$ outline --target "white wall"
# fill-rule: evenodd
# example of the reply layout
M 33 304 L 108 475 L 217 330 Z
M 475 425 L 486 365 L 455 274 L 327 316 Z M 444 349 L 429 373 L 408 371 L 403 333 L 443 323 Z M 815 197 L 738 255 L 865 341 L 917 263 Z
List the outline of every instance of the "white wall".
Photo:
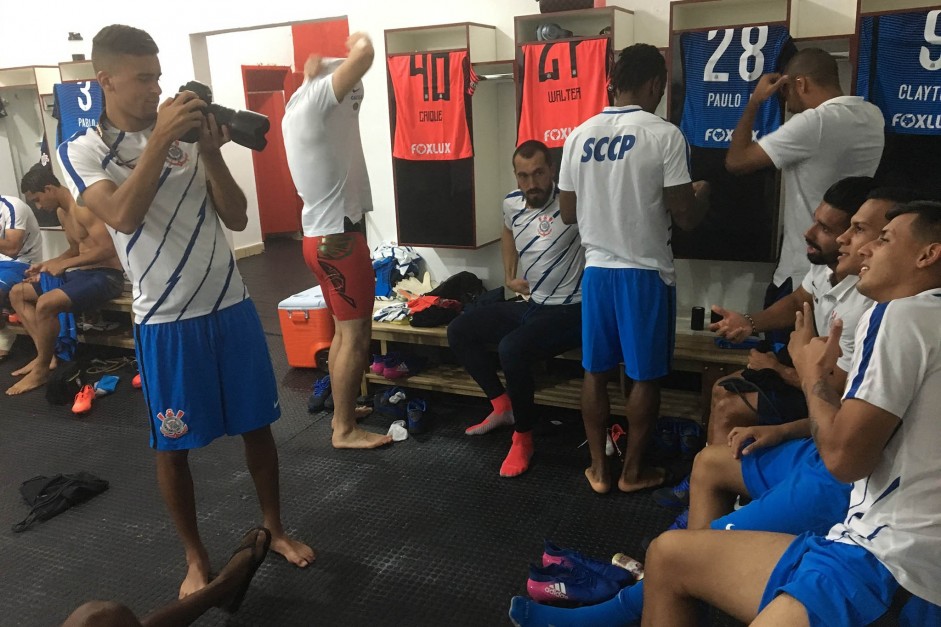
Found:
M 238 110 L 247 108 L 241 66 L 246 65 L 293 65 L 293 46 L 290 26 L 282 26 L 242 32 L 236 32 L 213 35 L 206 38 L 210 72 L 214 101 L 230 108 Z M 237 250 L 261 242 L 261 233 L 258 202 L 251 151 L 233 143 L 223 146 L 223 155 L 233 173 L 237 173 L 237 178 L 247 198 L 249 221 L 245 231 L 232 233 L 232 243 Z
M 301 3 L 285 0 L 268 0 L 263 12 L 215 10 L 204 3 L 197 8 L 192 2 L 166 0 L 158 5 L 147 3 L 124 3 L 106 17 L 97 12 L 75 12 L 71 2 L 53 0 L 32 11 L 27 8 L 5 14 L 0 24 L 0 40 L 5 42 L 0 54 L 0 67 L 39 64 L 54 64 L 71 57 L 66 33 L 79 30 L 86 39 L 89 55 L 91 38 L 103 26 L 116 21 L 145 28 L 160 46 L 164 91 L 169 93 L 194 76 L 190 34 L 327 18 L 347 15 L 351 31 L 363 30 L 373 35 L 380 60 L 384 51 L 383 33 L 384 29 L 469 21 L 496 26 L 498 57 L 508 59 L 513 57 L 513 17 L 538 11 L 533 0 L 478 0 L 458 3 L 435 0 L 350 0 L 340 3 L 317 0 Z M 375 208 L 368 225 L 370 242 L 395 238 L 395 225 L 386 78 L 379 61 L 364 81 L 367 94 L 360 118 L 367 162 L 373 188 Z M 679 260 L 677 264 L 680 316 L 691 306 L 722 302 L 737 309 L 756 306 L 771 273 L 771 264 L 720 263 Z M 421 249 L 435 280 L 440 280 L 464 268 L 475 272 L 491 287 L 503 282 L 498 245 L 475 251 Z M 635 11 L 636 40 L 660 46 L 668 46 L 669 0 L 608 0 Z M 247 49 L 210 36 L 209 47 L 231 46 L 232 65 L 268 62 L 273 52 L 266 47 Z M 250 157 L 245 149 L 232 146 L 225 155 L 247 194 L 254 185 Z M 241 77 L 236 81 L 223 80 L 223 70 L 212 68 L 212 82 L 218 101 L 234 107 L 235 99 L 222 93 L 241 92 Z M 236 246 L 244 246 L 261 240 L 256 216 L 252 217 L 252 227 L 236 237 Z M 42 19 L 44 36 L 40 46 L 35 37 L 35 24 Z

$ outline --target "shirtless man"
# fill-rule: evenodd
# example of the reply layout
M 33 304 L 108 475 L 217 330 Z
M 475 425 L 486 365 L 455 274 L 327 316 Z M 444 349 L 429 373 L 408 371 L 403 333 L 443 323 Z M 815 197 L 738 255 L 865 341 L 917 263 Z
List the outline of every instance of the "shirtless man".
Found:
M 33 167 L 24 177 L 21 187 L 28 201 L 42 211 L 56 211 L 70 247 L 59 256 L 33 265 L 26 270 L 24 282 L 13 287 L 10 292 L 10 301 L 36 346 L 37 356 L 33 361 L 12 373 L 23 378 L 7 390 L 8 395 L 22 394 L 45 384 L 55 363 L 54 348 L 59 329 L 58 314 L 66 312 L 76 313 L 94 309 L 121 294 L 124 286 L 124 275 L 112 241 L 103 223 L 86 208 L 77 205 L 67 188 L 63 187 L 49 168 Z M 41 272 L 62 279 L 59 287 L 44 292 L 40 281 Z

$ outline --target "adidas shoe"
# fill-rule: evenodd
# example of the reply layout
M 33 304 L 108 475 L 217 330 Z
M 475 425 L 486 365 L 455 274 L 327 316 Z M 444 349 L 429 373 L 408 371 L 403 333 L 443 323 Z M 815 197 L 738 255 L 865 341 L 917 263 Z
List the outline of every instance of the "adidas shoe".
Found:
M 373 360 L 370 366 L 370 371 L 375 374 L 382 375 L 385 367 L 385 356 L 381 355 L 373 354 Z
M 530 566 L 527 584 L 527 591 L 532 599 L 539 603 L 558 605 L 585 605 L 596 604 L 610 599 L 616 595 L 621 588 L 617 583 L 580 566 L 569 568 L 556 564 L 546 567 Z
M 689 508 L 690 475 L 687 475 L 680 483 L 672 487 L 666 487 L 658 489 L 651 494 L 655 502 L 662 507 L 676 509 L 685 508 Z
M 679 514 L 671 525 L 667 529 L 667 531 L 680 529 L 684 530 L 688 528 L 688 522 L 689 510 L 687 507 Z M 641 540 L 641 546 L 644 552 L 646 553 L 651 543 L 659 534 L 646 536 Z
M 308 402 L 308 409 L 309 413 L 314 413 L 324 409 L 326 399 L 331 395 L 330 379 L 329 374 L 315 381 Z
M 583 567 L 622 586 L 634 583 L 635 579 L 631 573 L 620 567 L 607 562 L 603 562 L 586 556 L 574 550 L 561 548 L 545 539 L 542 561 L 544 568 L 554 564 L 569 568 L 579 566 Z
M 688 523 L 689 509 L 687 508 L 681 512 L 667 530 L 684 530 L 688 528 Z
M 72 408 L 72 412 L 76 414 L 81 414 L 89 412 L 92 407 L 92 402 L 96 395 L 94 388 L 90 385 L 86 385 L 76 394 Z
M 427 404 L 425 400 L 421 399 L 415 399 L 408 402 L 406 411 L 407 419 L 407 428 L 409 433 L 414 434 L 424 433 L 428 427 L 426 418 Z

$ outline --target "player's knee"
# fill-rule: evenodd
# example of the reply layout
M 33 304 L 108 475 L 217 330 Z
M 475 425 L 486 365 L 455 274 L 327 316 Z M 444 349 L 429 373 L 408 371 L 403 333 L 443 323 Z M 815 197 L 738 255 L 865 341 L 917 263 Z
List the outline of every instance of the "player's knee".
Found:
M 671 580 L 670 574 L 675 572 L 681 558 L 688 549 L 683 547 L 684 534 L 676 530 L 664 532 L 654 539 L 647 550 L 645 558 L 645 572 L 658 575 L 663 580 Z
M 706 447 L 697 454 L 694 459 L 691 475 L 691 485 L 702 486 L 712 485 L 723 468 L 722 463 L 725 457 L 731 459 L 731 455 L 727 447 L 710 445 Z

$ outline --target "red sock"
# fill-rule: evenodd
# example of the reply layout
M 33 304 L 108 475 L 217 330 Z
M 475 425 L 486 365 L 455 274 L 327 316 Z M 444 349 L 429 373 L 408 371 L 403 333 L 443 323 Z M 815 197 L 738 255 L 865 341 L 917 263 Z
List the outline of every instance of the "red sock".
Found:
M 491 402 L 495 413 L 506 413 L 511 411 L 512 407 L 510 399 L 506 392 L 501 395 L 492 399 Z
M 507 477 L 511 477 L 519 475 L 527 470 L 534 451 L 534 446 L 532 432 L 514 432 L 511 447 L 500 469 L 500 476 Z

